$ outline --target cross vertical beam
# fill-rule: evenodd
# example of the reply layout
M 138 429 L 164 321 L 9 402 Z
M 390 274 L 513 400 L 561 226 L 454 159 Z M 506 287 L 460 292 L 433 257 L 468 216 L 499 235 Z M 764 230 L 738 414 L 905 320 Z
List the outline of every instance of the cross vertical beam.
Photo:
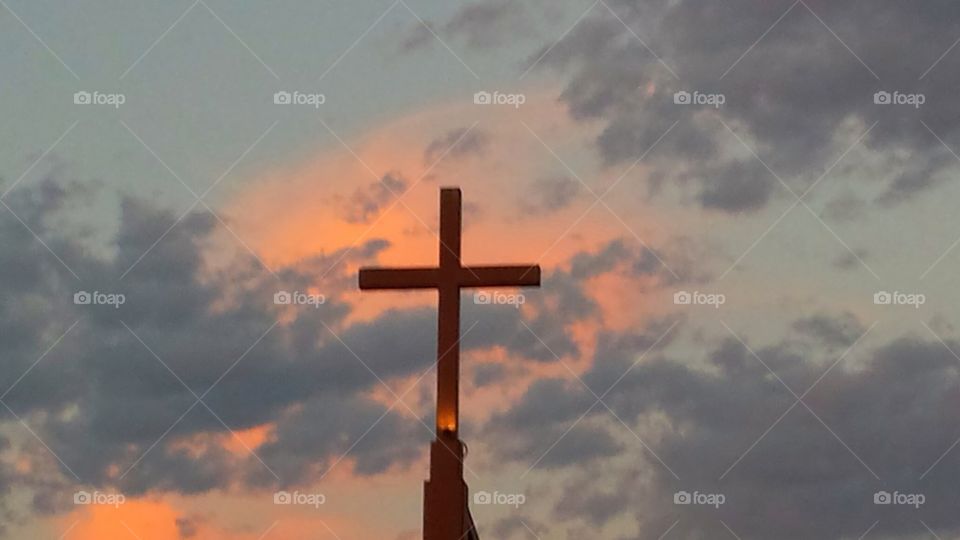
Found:
M 539 265 L 464 267 L 461 260 L 462 197 L 459 188 L 442 188 L 440 204 L 440 243 L 437 267 L 401 268 L 361 268 L 359 274 L 360 289 L 436 289 L 438 293 L 437 386 L 436 437 L 430 448 L 430 476 L 424 487 L 424 540 L 473 540 L 477 538 L 469 511 L 468 489 L 463 479 L 464 444 L 459 440 L 459 372 L 460 292 L 462 288 L 540 286 L 540 269 Z
M 459 419 L 459 371 L 460 293 L 459 275 L 461 268 L 461 248 L 462 206 L 460 189 L 445 189 L 441 191 L 440 214 L 439 276 L 438 335 L 437 400 L 436 423 L 437 433 L 448 432 L 455 441 L 458 437 Z

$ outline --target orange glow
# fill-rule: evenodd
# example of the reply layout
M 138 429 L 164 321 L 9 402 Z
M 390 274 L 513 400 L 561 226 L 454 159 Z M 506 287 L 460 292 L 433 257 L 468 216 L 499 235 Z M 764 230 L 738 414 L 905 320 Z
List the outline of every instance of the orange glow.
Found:
M 254 450 L 271 438 L 275 426 L 271 424 L 258 426 L 245 430 L 235 431 L 231 434 L 225 435 L 222 443 L 225 448 L 233 454 L 243 456 L 248 455 L 251 450 Z
M 180 538 L 176 523 L 178 515 L 173 508 L 163 503 L 143 500 L 128 500 L 118 507 L 98 505 L 86 506 L 63 519 L 64 531 L 75 523 L 66 538 L 70 540 L 100 540 L 108 538 L 147 538 L 161 540 L 174 540 Z
M 550 89 L 539 94 L 528 92 L 528 104 L 520 110 L 494 107 L 484 112 L 486 120 L 474 128 L 484 136 L 487 146 L 482 156 L 449 154 L 440 162 L 428 163 L 423 152 L 431 142 L 456 129 L 472 126 L 477 118 L 473 103 L 446 104 L 418 111 L 346 142 L 355 154 L 334 143 L 308 162 L 263 174 L 229 202 L 225 211 L 233 229 L 272 269 L 301 263 L 312 256 L 325 255 L 330 259 L 316 266 L 314 274 L 332 279 L 356 270 L 357 262 L 348 257 L 331 270 L 340 253 L 376 239 L 386 239 L 391 245 L 380 253 L 376 264 L 398 266 L 437 264 L 437 189 L 443 185 L 461 185 L 465 196 L 463 263 L 496 261 L 506 263 L 539 262 L 545 269 L 565 263 L 574 252 L 594 249 L 613 238 L 630 236 L 621 224 L 596 207 L 588 213 L 592 197 L 584 191 L 569 207 L 545 214 L 525 212 L 523 206 L 534 195 L 523 186 L 539 178 L 567 174 L 555 158 L 525 126 L 533 130 L 574 169 L 585 171 L 594 168 L 589 147 L 595 132 L 572 123 Z M 409 190 L 399 202 L 391 195 L 367 223 L 347 223 L 343 208 L 358 189 L 368 189 L 386 174 L 404 179 Z M 427 291 L 390 295 L 349 295 L 339 299 L 353 304 L 348 323 L 372 319 L 387 309 L 435 305 L 435 293 Z M 639 231 L 652 246 L 657 240 L 650 230 L 657 217 L 639 209 L 626 216 L 632 229 Z M 605 170 L 585 181 L 599 185 L 615 181 L 623 171 Z M 642 174 L 642 164 L 633 170 L 630 179 Z M 526 159 L 498 159 L 494 156 L 519 156 Z M 325 283 L 316 283 L 324 293 Z
M 195 533 L 193 537 L 208 540 L 256 540 L 260 539 L 293 540 L 304 538 L 304 531 L 311 531 L 319 539 L 351 538 L 366 539 L 380 538 L 382 531 L 375 530 L 374 526 L 361 520 L 328 513 L 318 514 L 315 510 L 292 506 L 279 511 L 275 507 L 259 505 L 253 507 L 244 502 L 220 501 L 218 510 L 195 512 L 213 501 L 208 497 L 188 497 L 173 504 L 158 500 L 130 499 L 118 507 L 106 506 L 86 506 L 58 520 L 58 534 L 65 540 L 94 540 L 136 538 L 147 540 L 182 540 L 184 536 L 179 524 L 188 522 Z M 259 516 L 253 523 L 241 516 Z M 179 510 L 180 505 L 191 510 L 189 514 Z M 261 498 L 269 498 L 271 494 L 261 494 Z
M 437 425 L 440 431 L 455 432 L 457 429 L 457 420 L 454 411 L 445 409 L 441 409 L 437 411 Z
M 169 441 L 169 447 L 187 452 L 193 459 L 201 459 L 205 454 L 213 449 L 221 448 L 226 450 L 236 457 L 242 459 L 250 455 L 250 452 L 269 440 L 275 427 L 273 424 L 266 424 L 243 430 L 235 430 L 231 432 L 210 434 L 206 433 L 200 433 L 187 437 L 182 437 Z

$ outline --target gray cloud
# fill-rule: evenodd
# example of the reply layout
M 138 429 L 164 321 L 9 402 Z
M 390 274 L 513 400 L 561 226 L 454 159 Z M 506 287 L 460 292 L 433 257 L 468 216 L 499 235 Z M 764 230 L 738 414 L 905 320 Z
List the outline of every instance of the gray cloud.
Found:
M 368 223 L 393 199 L 403 193 L 407 185 L 407 181 L 396 174 L 386 174 L 379 181 L 373 182 L 364 187 L 356 189 L 350 197 L 343 201 L 339 201 L 338 207 L 343 218 L 350 223 Z
M 715 170 L 705 172 L 710 177 L 705 182 L 699 198 L 703 207 L 723 210 L 732 212 L 753 210 L 765 206 L 770 197 L 775 181 L 766 170 L 750 162 L 734 162 L 723 165 Z
M 858 249 L 852 253 L 849 251 L 845 250 L 832 260 L 833 266 L 839 269 L 844 270 L 858 269 L 862 267 L 862 261 L 869 259 L 869 254 L 866 250 Z
M 423 48 L 435 40 L 432 31 L 446 37 L 462 39 L 470 48 L 483 49 L 499 47 L 520 35 L 529 27 L 530 21 L 526 11 L 521 4 L 508 0 L 465 1 L 446 22 L 439 25 L 427 21 L 430 31 L 420 23 L 411 26 L 401 41 L 401 51 L 408 52 Z
M 846 312 L 839 315 L 833 316 L 822 314 L 813 315 L 795 321 L 793 325 L 794 329 L 804 335 L 815 339 L 827 346 L 844 347 L 852 345 L 861 334 L 866 330 L 852 313 Z
M 512 37 L 523 31 L 523 27 L 525 20 L 525 11 L 519 3 L 508 0 L 494 0 L 490 1 L 466 3 L 444 26 L 444 31 L 448 34 L 463 38 L 471 47 L 480 48 L 488 48 L 503 44 L 505 38 Z
M 954 356 L 938 341 L 904 337 L 870 349 L 862 345 L 836 367 L 826 372 L 864 325 L 849 315 L 803 319 L 795 324 L 802 337 L 755 349 L 758 356 L 798 395 L 820 381 L 803 399 L 815 415 L 800 404 L 792 408 L 796 398 L 734 338 L 717 341 L 704 358 L 706 364 L 677 361 L 657 350 L 630 369 L 656 332 L 605 336 L 583 381 L 599 395 L 623 375 L 604 400 L 678 476 L 679 480 L 638 442 L 636 451 L 642 460 L 626 467 L 604 460 L 610 468 L 602 477 L 578 475 L 556 500 L 555 516 L 558 528 L 583 521 L 600 526 L 614 519 L 631 518 L 640 532 L 624 538 L 656 538 L 678 521 L 674 534 L 690 539 L 723 536 L 721 519 L 743 538 L 858 538 L 877 520 L 872 536 L 908 539 L 928 533 L 920 519 L 946 538 L 960 530 L 954 508 L 957 499 L 954 479 L 960 471 L 960 456 L 948 454 L 939 461 L 960 435 L 952 426 L 955 396 L 960 389 L 960 377 Z M 555 380 L 535 383 L 512 413 L 491 420 L 490 430 L 509 429 L 500 439 L 525 441 L 525 447 L 501 449 L 502 458 L 529 465 L 588 409 L 594 397 L 578 383 Z M 925 494 L 927 503 L 919 510 L 874 505 L 873 494 L 880 490 Z M 728 502 L 718 510 L 673 505 L 673 492 L 724 493 Z M 600 405 L 576 425 L 606 421 L 613 434 L 626 430 Z M 576 448 L 584 459 L 595 459 L 596 448 Z M 556 467 L 578 463 L 575 457 L 565 456 Z M 955 340 L 946 340 L 951 349 L 960 346 Z M 609 494 L 620 478 L 624 484 Z
M 124 199 L 111 257 L 104 257 L 81 247 L 83 231 L 48 227 L 74 200 L 79 189 L 49 181 L 34 188 L 21 187 L 7 202 L 81 279 L 77 281 L 8 211 L 0 216 L 0 256 L 12 263 L 2 265 L 0 323 L 3 353 L 0 357 L 0 379 L 8 406 L 26 420 L 63 462 L 60 473 L 71 482 L 74 472 L 85 485 L 114 485 L 130 494 L 167 490 L 194 493 L 232 485 L 239 479 L 258 484 L 295 483 L 307 480 L 319 464 L 330 463 L 344 451 L 343 441 L 355 441 L 387 408 L 362 396 L 380 383 L 324 325 L 331 327 L 385 380 L 423 371 L 429 364 L 432 351 L 429 340 L 394 339 L 431 330 L 433 315 L 428 312 L 387 313 L 383 321 L 345 327 L 342 320 L 351 311 L 339 296 L 356 279 L 341 269 L 318 282 L 316 278 L 342 256 L 348 263 L 371 259 L 386 245 L 374 240 L 349 253 L 333 253 L 278 272 L 279 279 L 265 273 L 253 257 L 238 255 L 226 271 L 212 278 L 204 272 L 203 250 L 215 224 L 211 216 L 192 213 L 172 228 L 177 216 L 138 200 Z M 352 453 L 358 474 L 370 474 L 408 461 L 420 451 L 416 430 L 426 431 L 417 420 L 391 414 Z M 195 453 L 173 442 L 190 437 L 231 433 L 276 421 L 278 436 L 263 448 L 264 462 L 281 477 L 275 479 L 256 458 L 230 454 L 214 443 Z M 320 309 L 296 308 L 291 319 L 266 333 L 284 307 L 272 303 L 276 290 L 306 290 L 310 285 L 323 289 L 328 301 Z M 36 489 L 35 511 L 56 511 L 63 485 L 33 478 L 17 480 Z M 123 293 L 127 302 L 121 307 L 74 305 L 73 294 L 79 290 Z M 75 322 L 76 326 L 34 367 L 37 357 Z M 44 449 L 27 454 L 41 467 L 51 455 Z M 167 231 L 166 236 L 121 280 L 117 279 Z M 307 410 L 332 420 L 320 424 L 304 416 Z M 410 444 L 381 444 L 401 433 Z M 131 471 L 119 481 L 113 469 L 127 470 Z M 0 467 L 0 491 L 8 484 Z M 11 421 L 13 415 L 4 408 L 0 417 Z M 206 405 L 197 405 L 195 395 L 202 395 Z
M 34 490 L 34 512 L 60 512 L 69 507 L 62 496 L 72 488 L 74 472 L 86 486 L 110 486 L 131 495 L 168 491 L 196 494 L 237 485 L 261 488 L 310 482 L 349 451 L 346 463 L 358 474 L 376 474 L 409 464 L 420 457 L 430 434 L 431 417 L 418 419 L 369 398 L 369 391 L 430 369 L 435 352 L 435 309 L 388 311 L 371 321 L 347 324 L 351 310 L 342 295 L 355 289 L 355 275 L 345 269 L 374 261 L 389 244 L 373 239 L 353 250 L 322 255 L 268 274 L 254 257 L 239 251 L 227 266 L 211 275 L 203 258 L 217 220 L 203 213 L 190 214 L 178 223 L 176 214 L 141 200 L 123 198 L 116 232 L 109 249 L 93 251 L 82 248 L 83 230 L 45 227 L 69 208 L 82 189 L 50 182 L 15 193 L 8 202 L 81 279 L 77 281 L 10 213 L 0 215 L 2 278 L 0 382 L 5 390 L 30 369 L 3 399 L 65 463 L 57 466 L 45 448 L 28 453 L 48 470 L 51 479 L 12 477 L 0 466 L 0 493 L 14 483 Z M 581 353 L 568 330 L 571 324 L 591 317 L 597 308 L 582 287 L 582 281 L 606 272 L 656 272 L 643 261 L 648 257 L 616 241 L 594 253 L 581 253 L 570 261 L 569 268 L 544 275 L 544 291 L 525 291 L 536 316 L 529 318 L 512 306 L 476 305 L 468 294 L 464 297 L 463 326 L 475 326 L 462 342 L 465 354 L 498 346 L 522 361 L 554 362 L 554 353 L 572 357 Z M 596 426 L 584 424 L 543 465 L 559 467 L 592 451 L 597 458 L 614 454 L 620 445 Z M 211 439 L 267 424 L 276 428 L 254 456 L 229 452 Z M 302 291 L 317 287 L 328 300 L 320 308 L 274 305 L 277 290 Z M 81 289 L 125 294 L 122 307 L 74 305 L 73 293 Z M 39 354 L 76 321 L 76 325 L 42 361 L 31 369 Z M 502 372 L 477 370 L 477 384 L 494 382 Z M 521 408 L 511 414 L 519 422 L 526 413 Z M 282 313 L 283 322 L 269 330 Z
M 577 196 L 581 188 L 578 180 L 565 176 L 557 177 L 542 177 L 532 182 L 525 197 L 520 202 L 520 209 L 527 213 L 536 215 L 547 214 L 567 208 Z
M 424 162 L 429 165 L 433 165 L 441 156 L 459 157 L 482 154 L 490 144 L 489 136 L 481 130 L 465 127 L 448 131 L 430 142 L 424 152 Z
M 700 186 L 699 202 L 706 208 L 735 212 L 761 209 L 771 196 L 772 175 L 749 154 L 745 162 L 730 153 L 744 150 L 718 120 L 733 127 L 781 177 L 797 187 L 809 185 L 853 143 L 859 134 L 878 122 L 862 144 L 872 152 L 893 155 L 884 180 L 889 187 L 877 202 L 888 204 L 901 202 L 937 184 L 953 161 L 924 124 L 955 148 L 960 141 L 959 104 L 952 96 L 956 81 L 958 55 L 948 55 L 928 73 L 924 73 L 957 38 L 953 22 L 960 13 L 956 4 L 940 0 L 915 6 L 892 1 L 816 2 L 799 3 L 771 29 L 793 2 L 767 3 L 760 7 L 746 0 L 718 5 L 700 0 L 641 3 L 617 0 L 608 4 L 678 75 L 677 79 L 608 11 L 598 6 L 551 50 L 552 41 L 530 55 L 530 63 L 545 53 L 538 67 L 568 77 L 561 98 L 574 118 L 607 123 L 596 144 L 601 155 L 609 164 L 631 162 L 657 140 L 675 120 L 681 122 L 650 156 L 655 176 L 679 182 L 692 177 Z M 678 90 L 724 93 L 727 103 L 717 110 L 674 105 L 671 94 Z M 921 108 L 875 105 L 872 97 L 879 90 L 926 94 L 926 102 Z M 902 40 L 890 36 L 912 36 Z

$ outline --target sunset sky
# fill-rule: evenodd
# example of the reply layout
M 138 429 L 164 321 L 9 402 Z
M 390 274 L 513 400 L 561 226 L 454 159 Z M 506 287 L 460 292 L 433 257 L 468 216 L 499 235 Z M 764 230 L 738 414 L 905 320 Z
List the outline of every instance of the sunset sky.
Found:
M 245 2 L 226 1 L 0 0 L 0 493 L 0 539 L 411 540 L 420 538 L 422 499 L 433 427 L 436 347 L 435 292 L 358 292 L 358 267 L 436 264 L 439 187 L 463 189 L 465 264 L 538 263 L 544 270 L 540 289 L 495 290 L 490 304 L 466 290 L 462 296 L 461 436 L 470 449 L 465 465 L 472 498 L 472 511 L 483 539 L 960 539 L 960 309 L 960 181 L 960 4 L 946 0 L 729 0 L 405 0 Z

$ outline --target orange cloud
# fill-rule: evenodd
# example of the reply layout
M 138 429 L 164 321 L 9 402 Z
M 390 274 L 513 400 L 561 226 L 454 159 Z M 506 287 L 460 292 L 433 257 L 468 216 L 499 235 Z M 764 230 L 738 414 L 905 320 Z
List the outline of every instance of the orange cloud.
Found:
M 151 500 L 143 499 L 127 500 L 118 506 L 96 505 L 85 506 L 58 520 L 57 534 L 64 540 L 138 539 L 143 540 L 181 540 L 188 538 L 207 540 L 297 540 L 305 537 L 334 540 L 338 538 L 374 539 L 383 537 L 385 531 L 356 514 L 360 507 L 345 507 L 334 511 L 318 510 L 312 507 L 279 507 L 263 502 L 271 498 L 270 494 L 236 497 L 212 495 Z
M 525 184 L 541 176 L 562 171 L 562 166 L 536 137 L 548 138 L 568 163 L 575 163 L 587 170 L 590 160 L 586 145 L 591 136 L 581 125 L 574 125 L 550 94 L 543 93 L 519 110 L 508 107 L 479 107 L 469 103 L 448 104 L 416 112 L 377 129 L 357 139 L 325 148 L 310 162 L 265 174 L 229 203 L 227 212 L 237 224 L 235 231 L 270 265 L 290 264 L 310 255 L 343 249 L 373 238 L 386 238 L 397 245 L 384 254 L 384 262 L 400 264 L 429 264 L 437 257 L 436 237 L 430 232 L 437 227 L 437 190 L 440 185 L 460 185 L 465 191 L 465 259 L 530 260 L 544 253 L 577 216 L 524 220 L 517 203 Z M 392 196 L 372 223 L 348 223 L 343 217 L 343 206 L 354 190 L 368 186 L 388 174 L 404 179 L 410 192 L 399 202 Z M 441 160 L 428 163 L 424 153 L 430 143 L 455 130 L 470 127 L 486 141 L 486 149 L 478 156 L 465 156 L 450 152 Z M 571 240 L 597 231 L 598 224 L 587 219 Z M 433 152 L 431 158 L 444 152 Z
M 353 139 L 330 143 L 310 161 L 262 175 L 226 204 L 235 232 L 272 268 L 294 264 L 310 256 L 348 250 L 374 239 L 387 239 L 392 245 L 380 254 L 380 262 L 389 265 L 433 265 L 437 261 L 438 189 L 441 185 L 460 185 L 464 191 L 463 255 L 465 263 L 538 262 L 547 268 L 560 264 L 576 251 L 591 250 L 614 237 L 630 236 L 626 229 L 599 204 L 591 208 L 595 198 L 577 181 L 580 196 L 564 209 L 532 215 L 522 199 L 535 196 L 536 179 L 569 176 L 568 165 L 598 192 L 618 178 L 622 171 L 606 171 L 594 162 L 591 130 L 571 121 L 550 90 L 529 94 L 523 108 L 475 106 L 472 102 L 440 105 L 415 112 Z M 349 222 L 343 210 L 357 190 L 378 188 L 379 180 L 385 176 L 402 179 L 408 192 L 399 200 L 390 193 L 368 222 Z M 355 305 L 352 321 L 372 318 L 387 308 L 432 305 L 436 301 L 430 291 L 405 294 L 352 295 L 347 300 Z M 425 149 L 446 135 L 469 126 L 486 141 L 484 150 L 475 156 L 451 152 L 438 161 L 428 162 L 444 152 L 436 150 L 425 157 Z M 627 215 L 631 228 L 644 234 L 657 229 L 643 211 Z M 340 274 L 344 269 L 321 268 L 318 273 Z M 654 246 L 655 238 L 644 238 Z
M 178 513 L 170 506 L 159 501 L 137 500 L 129 500 L 118 506 L 96 505 L 84 506 L 62 519 L 63 526 L 62 531 L 64 540 L 100 540 L 107 539 L 136 538 L 155 540 L 178 540 L 180 536 L 177 525 Z

